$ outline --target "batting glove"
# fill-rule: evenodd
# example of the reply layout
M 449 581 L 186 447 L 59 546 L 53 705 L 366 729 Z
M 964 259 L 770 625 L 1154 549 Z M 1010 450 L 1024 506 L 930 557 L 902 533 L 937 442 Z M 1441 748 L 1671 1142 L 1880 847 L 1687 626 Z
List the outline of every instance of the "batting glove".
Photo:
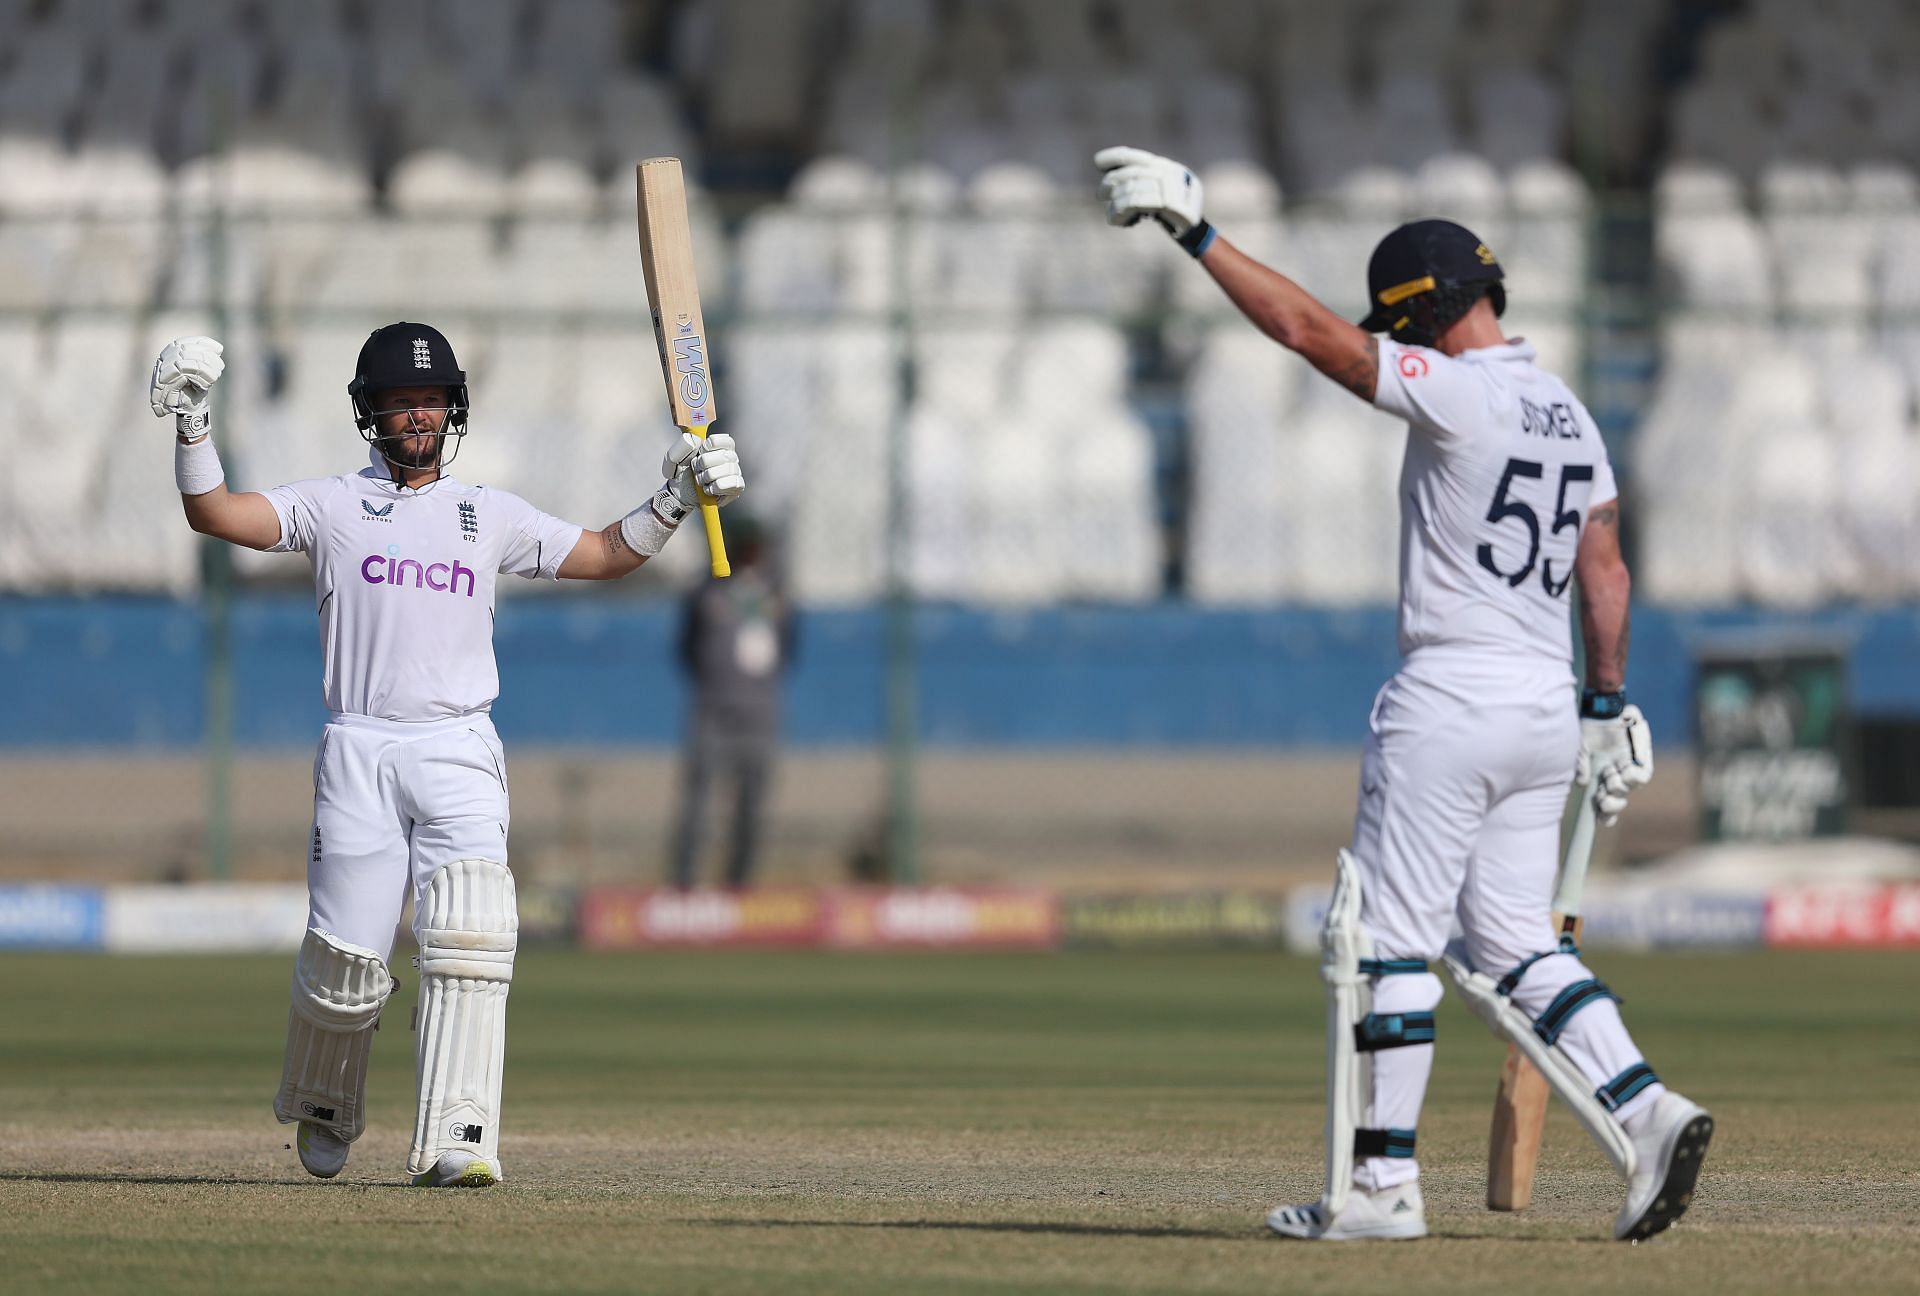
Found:
M 744 493 L 745 483 L 734 440 L 726 433 L 715 433 L 703 438 L 684 432 L 670 447 L 663 461 L 662 471 L 667 480 L 664 489 L 670 492 L 683 512 L 703 503 L 699 493 L 704 490 L 709 500 L 716 505 L 724 505 Z
M 1107 204 L 1107 220 L 1110 225 L 1130 226 L 1147 217 L 1155 219 L 1194 257 L 1202 255 L 1213 239 L 1214 230 L 1202 217 L 1202 184 L 1189 168 L 1176 161 L 1137 148 L 1118 146 L 1099 150 L 1093 161 L 1104 172 L 1098 191 Z
M 1576 779 L 1588 787 L 1603 825 L 1613 825 L 1626 806 L 1631 789 L 1649 783 L 1653 772 L 1650 729 L 1637 705 L 1628 705 L 1613 718 L 1584 717 L 1581 721 L 1581 748 L 1576 767 Z
M 177 436 L 195 441 L 210 431 L 208 399 L 211 387 L 224 372 L 223 348 L 221 343 L 209 337 L 195 336 L 173 340 L 166 345 L 156 362 L 150 385 L 150 405 L 156 417 L 174 414 Z

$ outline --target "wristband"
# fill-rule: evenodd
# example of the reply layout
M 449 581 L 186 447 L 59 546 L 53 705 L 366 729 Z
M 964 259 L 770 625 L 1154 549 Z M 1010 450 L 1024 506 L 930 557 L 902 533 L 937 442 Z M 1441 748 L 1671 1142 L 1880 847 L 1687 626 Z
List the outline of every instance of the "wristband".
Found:
M 177 488 L 184 495 L 195 496 L 205 494 L 221 486 L 225 481 L 223 468 L 218 454 L 209 436 L 204 431 L 192 440 L 176 439 L 174 471 Z M 197 416 L 204 426 L 206 418 L 204 413 Z
M 670 484 L 663 484 L 651 499 L 625 516 L 620 523 L 622 539 L 638 554 L 649 558 L 658 554 L 688 512 L 673 494 Z
M 1620 718 L 1627 704 L 1625 689 L 1612 692 L 1601 692 L 1587 687 L 1582 693 L 1579 711 L 1580 717 L 1584 719 L 1609 720 Z
M 1176 242 L 1194 258 L 1199 259 L 1211 245 L 1216 235 L 1215 230 L 1207 220 L 1202 219 L 1195 222 L 1184 234 L 1177 236 Z

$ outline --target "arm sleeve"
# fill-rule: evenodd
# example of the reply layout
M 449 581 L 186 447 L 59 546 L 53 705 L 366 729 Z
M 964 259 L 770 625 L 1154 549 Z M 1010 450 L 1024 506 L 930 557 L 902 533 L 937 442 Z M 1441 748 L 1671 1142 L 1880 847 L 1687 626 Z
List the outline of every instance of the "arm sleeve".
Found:
M 500 559 L 499 571 L 531 579 L 557 580 L 560 566 L 584 534 L 584 528 L 540 511 L 519 496 L 506 492 L 489 490 L 487 494 L 489 511 L 499 515 L 508 528 L 508 538 Z
M 1590 413 L 1583 404 L 1575 401 L 1574 406 L 1578 413 L 1583 436 L 1598 449 L 1598 460 L 1595 465 L 1594 478 L 1587 505 L 1588 511 L 1618 499 L 1620 492 L 1604 439 Z
M 321 491 L 331 479 L 308 479 L 272 488 L 262 493 L 276 511 L 280 524 L 280 540 L 267 551 L 272 552 L 308 552 L 316 542 L 320 514 L 319 501 Z
M 1489 404 L 1486 383 L 1474 366 L 1458 361 L 1432 349 L 1405 345 L 1383 336 L 1379 340 L 1379 361 L 1374 402 L 1376 408 L 1406 420 L 1410 426 L 1440 444 L 1456 444 L 1474 436 L 1489 424 Z

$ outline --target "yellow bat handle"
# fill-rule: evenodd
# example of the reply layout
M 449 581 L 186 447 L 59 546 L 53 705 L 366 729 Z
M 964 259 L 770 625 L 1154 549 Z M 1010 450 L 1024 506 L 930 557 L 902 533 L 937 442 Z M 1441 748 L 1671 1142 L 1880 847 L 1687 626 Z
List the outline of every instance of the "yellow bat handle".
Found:
M 711 572 L 716 579 L 730 576 L 731 569 L 726 552 L 724 536 L 721 526 L 718 507 L 704 489 L 696 486 L 701 502 L 699 506 L 707 537 L 711 561 Z M 697 425 L 686 429 L 695 436 L 704 439 L 708 431 L 707 425 Z

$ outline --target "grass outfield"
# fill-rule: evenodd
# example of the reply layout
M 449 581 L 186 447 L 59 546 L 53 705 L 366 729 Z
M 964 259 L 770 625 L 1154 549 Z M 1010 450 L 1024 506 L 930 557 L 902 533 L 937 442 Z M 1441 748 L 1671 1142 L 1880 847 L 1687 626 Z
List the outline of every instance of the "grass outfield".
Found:
M 1693 1213 L 1673 1232 L 1637 1248 L 1606 1240 L 1622 1191 L 1569 1117 L 1553 1113 L 1533 1210 L 1504 1217 L 1480 1209 L 1487 1114 L 1502 1049 L 1451 1000 L 1441 1011 L 1439 1060 L 1420 1137 L 1433 1238 L 1415 1243 L 1315 1247 L 1266 1237 L 1259 1220 L 1272 1203 L 1318 1195 L 1323 1003 L 1311 963 L 1268 953 L 871 956 L 726 953 L 612 956 L 534 949 L 522 955 L 511 1014 L 502 1187 L 439 1194 L 399 1187 L 411 1112 L 410 974 L 375 1052 L 370 1129 L 338 1182 L 307 1179 L 266 1107 L 278 1076 L 289 960 L 0 956 L 0 1284 L 8 1292 L 343 1290 L 766 1292 L 1555 1292 L 1911 1291 L 1920 1268 L 1920 1022 L 1913 955 L 1839 953 L 1597 958 L 1656 1067 L 1713 1110 L 1721 1123 Z

